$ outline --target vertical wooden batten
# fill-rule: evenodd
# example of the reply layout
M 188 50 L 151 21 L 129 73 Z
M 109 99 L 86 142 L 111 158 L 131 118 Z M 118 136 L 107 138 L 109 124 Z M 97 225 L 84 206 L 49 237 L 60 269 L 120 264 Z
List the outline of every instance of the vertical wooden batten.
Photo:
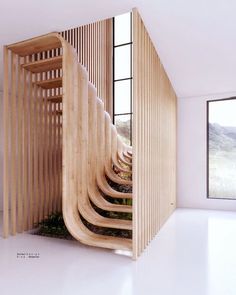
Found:
M 65 31 L 60 34 L 51 34 L 4 47 L 4 146 L 5 150 L 4 165 L 4 236 L 32 228 L 34 224 L 53 213 L 62 209 L 66 225 L 74 237 L 86 244 L 114 249 L 131 250 L 131 240 L 121 238 L 102 236 L 91 232 L 83 222 L 83 218 L 96 226 L 133 230 L 132 244 L 133 256 L 136 260 L 175 208 L 176 188 L 176 97 L 173 89 L 138 12 L 134 9 L 133 17 L 133 154 L 127 146 L 120 142 L 115 129 L 108 114 L 104 112 L 104 108 L 112 115 L 111 93 L 112 77 L 112 20 L 107 20 Z M 109 185 L 107 178 L 114 180 L 120 177 L 114 173 L 114 166 L 120 171 L 130 169 L 133 181 L 133 193 L 118 192 Z M 91 205 L 91 200 L 96 200 L 95 204 L 104 208 L 109 208 L 113 211 L 133 213 L 133 221 L 119 219 L 105 218 L 97 213 Z M 87 155 L 96 152 L 94 157 L 96 164 L 94 170 L 93 189 L 89 190 L 87 186 L 87 179 L 89 175 Z M 94 93 L 93 102 L 97 112 L 96 122 L 89 117 L 88 90 L 93 88 L 89 80 L 95 84 L 97 88 Z M 94 122 L 93 134 L 96 138 L 95 143 L 100 148 L 88 150 L 88 143 L 92 140 L 89 136 L 89 119 Z M 110 199 L 133 199 L 132 206 L 115 204 L 104 199 L 104 194 Z M 58 55 L 62 55 L 59 67 L 50 68 Z M 132 184 L 131 180 L 119 179 L 118 183 Z M 23 182 L 19 183 L 19 176 L 23 173 Z M 9 215 L 9 203 L 13 210 Z M 107 163 L 111 166 L 108 170 Z
M 18 87 L 17 85 L 18 91 L 17 107 L 18 111 L 18 131 L 17 129 L 18 136 L 17 138 L 18 142 L 22 142 L 22 137 L 23 139 L 22 133 L 22 129 L 23 109 L 23 78 L 22 80 L 23 74 L 21 64 L 22 58 L 18 56 Z M 18 192 L 17 212 L 18 220 L 17 225 L 18 231 L 20 234 L 23 230 L 23 212 L 22 191 L 23 193 L 22 179 L 18 176 L 17 183 L 17 194 Z M 18 158 L 17 175 L 22 175 L 22 148 L 22 144 L 18 144 Z M 5 185 L 7 184 L 4 181 Z
M 176 115 L 176 96 L 169 80 L 161 63 L 157 53 L 138 11 L 134 8 L 133 13 L 133 117 L 133 224 L 133 256 L 135 260 L 138 257 L 174 210 L 176 205 Z
M 10 45 L 4 47 L 4 193 L 3 236 L 6 237 L 10 234 L 14 235 L 18 232 L 31 229 L 40 221 L 57 210 L 56 206 L 56 202 L 61 203 L 62 197 L 61 193 L 56 194 L 55 159 L 56 155 L 56 143 L 60 140 L 55 136 L 62 137 L 61 132 L 57 132 L 58 127 L 55 123 L 55 116 L 56 116 L 54 104 L 47 100 L 46 91 L 37 83 L 42 83 L 48 79 L 58 78 L 61 73 L 59 69 L 56 76 L 53 75 L 53 71 L 50 71 L 50 66 L 53 66 L 53 51 L 38 52 L 34 52 L 35 48 L 30 48 L 24 47 L 20 52 L 17 47 L 14 50 Z M 61 163 L 58 167 L 58 175 L 61 175 L 62 168 Z M 58 153 L 58 162 L 62 163 L 61 158 L 61 153 Z M 44 62 L 47 57 L 49 64 Z M 58 41 L 55 46 L 61 46 Z M 55 93 L 51 88 L 50 94 Z M 61 183 L 57 184 L 61 187 Z
M 4 182 L 3 187 L 4 191 L 3 196 L 3 237 L 7 238 L 9 234 L 9 184 L 10 186 L 9 179 L 9 167 L 8 163 L 9 157 L 9 130 L 10 132 L 9 123 L 9 89 L 9 52 L 6 45 L 5 47 L 4 45 Z
M 88 70 L 89 81 L 95 85 L 97 89 L 98 95 L 104 102 L 106 111 L 112 116 L 112 47 L 112 19 L 108 19 L 100 21 L 61 32 L 61 35 L 73 46 L 76 51 L 78 55 L 78 61 Z
M 17 123 L 16 117 L 17 113 L 16 112 L 16 76 L 17 72 L 16 65 L 16 56 L 13 52 L 12 54 L 11 61 L 11 83 L 12 87 L 11 92 L 11 102 L 10 100 L 11 108 L 11 125 L 10 123 L 11 129 L 11 160 L 10 158 L 11 166 L 11 203 L 10 201 L 11 209 L 11 231 L 12 235 L 16 235 L 16 195 L 17 191 L 16 184 L 17 177 L 16 176 L 16 171 L 17 165 L 16 161 L 17 159 L 16 155 L 17 151 L 16 142 L 16 121 Z
M 117 183 L 123 183 L 131 186 L 132 182 L 117 175 L 113 169 L 112 155 L 109 151 L 109 157 L 105 157 L 105 144 L 111 145 L 111 141 L 106 141 L 105 133 L 111 134 L 114 127 L 109 116 L 104 109 L 104 104 L 94 91 L 94 102 L 100 107 L 99 112 L 100 123 L 99 128 L 93 128 L 95 139 L 101 141 L 100 176 L 96 172 L 93 187 L 93 196 L 89 196 L 87 184 L 88 168 L 87 150 L 88 146 L 88 89 L 93 87 L 88 81 L 88 74 L 84 67 L 78 63 L 78 57 L 73 47 L 58 34 L 54 33 L 6 46 L 4 59 L 5 67 L 4 95 L 4 109 L 5 113 L 4 122 L 5 149 L 4 176 L 4 236 L 15 235 L 17 230 L 20 232 L 29 230 L 49 215 L 62 210 L 65 222 L 72 235 L 78 240 L 86 244 L 114 249 L 131 250 L 131 239 L 98 234 L 90 230 L 83 220 L 100 227 L 132 231 L 132 221 L 127 219 L 106 218 L 96 211 L 91 204 L 90 197 L 100 206 L 108 208 L 115 212 L 132 213 L 131 205 L 117 204 L 107 201 L 103 194 L 110 198 L 131 199 L 132 193 L 117 191 L 110 186 L 108 178 Z M 131 149 L 119 142 L 116 134 L 116 144 L 111 147 L 117 158 L 120 153 L 120 159 L 124 161 L 123 154 Z M 84 56 L 90 68 L 92 64 L 93 50 L 86 48 Z M 69 30 L 65 34 L 70 42 L 75 42 L 76 38 L 74 30 Z M 86 32 L 85 39 L 92 45 L 92 24 Z M 98 56 L 100 66 L 104 63 L 104 57 Z M 101 21 L 98 27 L 104 33 L 105 29 Z M 100 67 L 99 71 L 101 75 L 105 76 L 105 71 Z M 110 169 L 105 169 L 109 161 Z M 9 215 L 9 202 L 12 210 Z M 130 168 L 126 173 L 133 173 Z M 62 56 L 56 57 L 60 51 Z M 92 149 L 96 156 L 96 149 Z M 21 178 L 23 183 L 18 182 Z

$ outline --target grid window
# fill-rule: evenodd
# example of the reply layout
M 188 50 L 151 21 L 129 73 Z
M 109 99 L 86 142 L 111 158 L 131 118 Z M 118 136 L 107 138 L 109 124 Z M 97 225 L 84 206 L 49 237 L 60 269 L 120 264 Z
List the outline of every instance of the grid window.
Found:
M 131 25 L 130 27 L 131 19 L 131 13 L 127 13 L 118 16 L 114 18 L 115 29 L 114 44 L 114 45 L 118 45 L 131 42 L 131 37 L 130 39 L 131 33 Z
M 132 113 L 131 112 L 131 80 L 126 80 L 122 81 L 117 81 L 114 83 L 115 109 L 116 114 Z
M 126 114 L 128 115 L 116 115 L 115 118 L 115 123 L 117 130 L 117 131 L 121 138 L 123 142 L 124 142 L 129 145 L 131 144 L 131 127 L 130 129 L 132 122 L 132 115 L 130 114 Z
M 125 45 L 123 46 L 115 47 L 115 80 L 131 78 L 131 45 Z
M 113 18 L 113 121 L 117 128 L 119 134 L 124 142 L 132 146 L 132 13 L 127 13 L 120 16 Z
M 229 199 L 236 199 L 236 126 L 236 98 L 229 98 L 229 99 L 210 101 L 207 104 L 207 116 L 208 120 L 207 131 L 207 166 L 208 198 Z

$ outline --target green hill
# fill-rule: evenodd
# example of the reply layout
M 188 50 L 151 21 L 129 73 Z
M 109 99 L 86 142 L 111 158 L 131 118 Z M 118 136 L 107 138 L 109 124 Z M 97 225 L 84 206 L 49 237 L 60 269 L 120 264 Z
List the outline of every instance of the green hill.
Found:
M 211 151 L 230 151 L 236 148 L 236 127 L 227 127 L 214 123 L 213 124 L 209 123 L 209 147 Z

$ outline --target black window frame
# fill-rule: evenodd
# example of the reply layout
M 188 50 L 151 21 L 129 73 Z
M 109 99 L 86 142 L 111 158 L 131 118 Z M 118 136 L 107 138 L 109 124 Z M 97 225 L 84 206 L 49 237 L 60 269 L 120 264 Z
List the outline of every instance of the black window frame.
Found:
M 236 96 L 234 96 L 232 97 L 217 99 L 207 100 L 206 115 L 206 121 L 207 135 L 206 142 L 207 154 L 206 152 L 207 156 L 206 162 L 207 160 L 206 171 L 206 177 L 207 175 L 206 184 L 206 191 L 207 199 L 212 200 L 227 200 L 236 201 L 236 194 L 234 198 L 228 198 L 220 197 L 222 198 L 216 197 L 210 197 L 209 194 L 210 185 L 209 176 L 209 115 L 210 103 L 215 102 L 232 100 L 236 100 Z
M 132 17 L 132 12 L 130 12 L 130 42 L 127 42 L 120 44 L 115 45 L 115 18 L 114 16 L 112 20 L 113 44 L 113 53 L 112 51 L 113 57 L 113 74 L 112 85 L 113 105 L 113 124 L 115 124 L 115 121 L 116 117 L 120 116 L 129 115 L 130 117 L 130 136 L 129 141 L 130 139 L 130 144 L 132 147 L 132 136 L 133 116 L 133 31 L 133 26 L 132 21 L 133 15 Z M 115 48 L 119 47 L 123 47 L 121 46 L 130 46 L 130 77 L 126 77 L 121 79 L 115 79 Z M 126 113 L 116 113 L 115 110 L 115 83 L 117 82 L 124 81 L 128 81 L 126 80 L 130 80 L 130 112 Z

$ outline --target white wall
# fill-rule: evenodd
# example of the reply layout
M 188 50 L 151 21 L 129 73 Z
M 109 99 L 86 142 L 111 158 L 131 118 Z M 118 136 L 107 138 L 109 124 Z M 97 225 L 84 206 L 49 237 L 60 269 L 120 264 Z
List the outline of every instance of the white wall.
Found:
M 223 200 L 207 199 L 206 184 L 207 179 L 206 176 L 206 137 L 207 133 L 206 120 L 206 101 L 212 99 L 225 98 L 233 96 L 236 96 L 236 93 L 227 93 L 219 95 L 209 95 L 206 100 L 206 97 L 179 98 L 178 101 L 178 173 L 177 206 L 180 207 L 225 210 L 236 210 L 236 200 Z

